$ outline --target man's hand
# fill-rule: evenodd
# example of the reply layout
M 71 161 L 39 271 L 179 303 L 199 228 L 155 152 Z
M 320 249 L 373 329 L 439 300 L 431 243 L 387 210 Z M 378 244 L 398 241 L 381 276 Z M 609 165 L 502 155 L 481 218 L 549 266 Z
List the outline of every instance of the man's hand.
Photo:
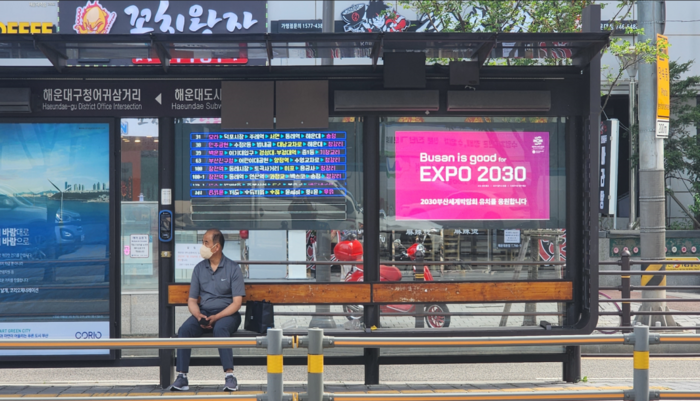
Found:
M 214 323 L 220 319 L 220 318 L 222 318 L 217 315 L 219 314 L 206 317 L 205 318 L 209 321 L 209 325 L 207 326 L 202 326 L 203 328 L 208 329 L 213 329 Z
M 211 328 L 211 322 L 207 325 L 205 325 L 201 324 L 202 319 L 209 321 L 209 318 L 206 316 L 200 313 L 198 313 L 195 317 L 200 323 L 200 327 L 204 328 L 205 329 Z
M 198 299 L 192 298 L 188 298 L 188 308 L 191 314 L 198 322 L 203 318 L 208 320 L 208 317 L 201 313 L 201 311 L 198 304 Z M 201 327 L 206 329 L 209 326 L 205 326 L 200 324 Z

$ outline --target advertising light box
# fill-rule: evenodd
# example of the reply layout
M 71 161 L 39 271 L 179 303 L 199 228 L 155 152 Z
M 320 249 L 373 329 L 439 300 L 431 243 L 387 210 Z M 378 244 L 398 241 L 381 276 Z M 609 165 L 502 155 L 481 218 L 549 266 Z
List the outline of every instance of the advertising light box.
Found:
M 397 131 L 395 140 L 396 160 L 396 220 L 549 220 L 550 214 L 549 132 L 519 132 L 507 131 L 491 132 L 469 131 Z
M 110 129 L 110 123 L 0 123 L 0 257 L 0 335 L 1 339 L 76 339 L 109 338 L 110 310 Z M 109 354 L 108 350 L 87 351 L 71 350 L 54 351 L 40 350 L 21 352 L 4 352 L 0 355 L 56 355 Z

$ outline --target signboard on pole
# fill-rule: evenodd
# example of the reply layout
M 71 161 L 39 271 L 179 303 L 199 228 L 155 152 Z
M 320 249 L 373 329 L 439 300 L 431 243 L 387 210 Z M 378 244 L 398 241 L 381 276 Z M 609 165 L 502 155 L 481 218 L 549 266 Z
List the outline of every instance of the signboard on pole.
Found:
M 619 120 L 615 119 L 611 119 L 600 123 L 600 165 L 599 188 L 599 211 L 604 216 L 611 216 L 616 215 L 617 203 L 617 187 L 618 165 L 619 129 Z
M 670 108 L 670 80 L 668 50 L 668 38 L 657 33 L 657 103 L 656 126 L 656 138 L 668 138 L 669 130 Z

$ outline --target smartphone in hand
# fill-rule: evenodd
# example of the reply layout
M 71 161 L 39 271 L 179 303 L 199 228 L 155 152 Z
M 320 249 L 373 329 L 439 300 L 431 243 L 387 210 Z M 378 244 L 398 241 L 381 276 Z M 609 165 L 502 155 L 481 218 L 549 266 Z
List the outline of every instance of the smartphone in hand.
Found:
M 208 326 L 210 325 L 210 321 L 203 317 L 199 320 L 199 324 L 202 326 Z

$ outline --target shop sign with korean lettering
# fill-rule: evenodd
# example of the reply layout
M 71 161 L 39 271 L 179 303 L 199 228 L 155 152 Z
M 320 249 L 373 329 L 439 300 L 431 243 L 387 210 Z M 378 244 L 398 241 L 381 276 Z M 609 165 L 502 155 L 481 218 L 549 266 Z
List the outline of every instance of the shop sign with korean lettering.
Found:
M 0 34 L 50 34 L 54 32 L 54 24 L 51 22 L 8 22 L 6 23 L 0 22 Z
M 30 81 L 19 84 L 15 81 L 0 81 L 0 87 L 29 87 L 32 95 L 32 114 L 39 116 L 77 117 L 86 116 L 118 116 L 141 117 L 153 116 L 174 117 L 220 117 L 221 101 L 221 81 L 153 81 L 133 80 L 129 81 Z
M 209 34 L 267 33 L 267 1 L 141 1 L 89 0 L 87 1 L 60 1 L 59 6 L 59 32 L 63 34 Z

